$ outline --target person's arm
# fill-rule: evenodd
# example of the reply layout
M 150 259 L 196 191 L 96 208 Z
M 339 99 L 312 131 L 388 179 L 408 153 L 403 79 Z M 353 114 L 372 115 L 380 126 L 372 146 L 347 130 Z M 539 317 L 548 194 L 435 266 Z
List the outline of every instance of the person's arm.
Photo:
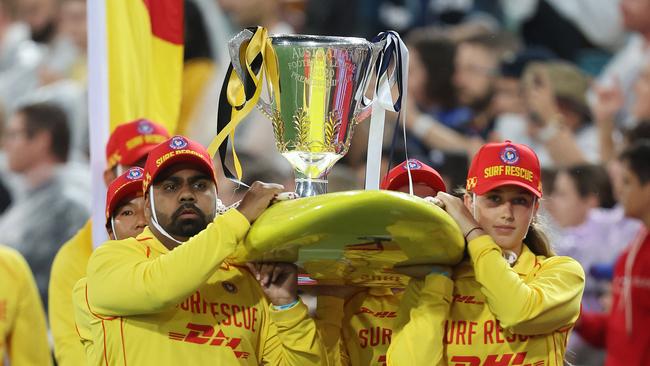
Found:
M 607 335 L 607 326 L 609 315 L 604 313 L 596 313 L 582 312 L 575 328 L 579 335 L 591 345 L 598 348 L 605 348 Z
M 75 327 L 74 310 L 72 299 L 72 292 L 76 282 L 85 276 L 85 272 L 91 249 L 83 250 L 85 245 L 91 248 L 91 226 L 89 221 L 72 239 L 61 247 L 53 262 L 50 278 L 48 296 L 50 326 L 54 344 L 54 352 L 58 366 L 73 366 L 85 364 L 85 354 Z
M 297 268 L 293 263 L 275 262 L 255 262 L 247 264 L 252 275 L 258 282 L 263 293 L 264 304 L 265 308 L 263 330 L 261 334 L 262 343 L 259 351 L 261 355 L 260 363 L 264 365 L 329 365 L 326 350 L 314 320 L 309 317 L 307 308 L 297 294 L 298 290 L 298 275 Z
M 510 266 L 502 256 L 501 250 L 490 236 L 482 235 L 469 241 L 468 248 L 475 272 L 476 279 L 482 286 L 481 291 L 485 295 L 489 309 L 501 323 L 502 327 L 512 329 L 515 333 L 527 335 L 548 333 L 573 325 L 579 316 L 582 293 L 584 288 L 585 276 L 582 268 L 573 258 L 557 256 L 548 258 L 544 261 L 532 280 L 525 282 Z
M 92 255 L 88 265 L 87 282 L 90 307 L 94 313 L 110 316 L 125 316 L 138 314 L 155 313 L 175 305 L 188 296 L 207 280 L 221 264 L 234 250 L 238 242 L 243 239 L 250 226 L 249 221 L 239 211 L 232 209 L 222 215 L 218 216 L 204 230 L 170 252 L 153 259 L 149 259 L 145 248 L 135 239 L 128 239 L 118 242 L 110 242 L 98 248 Z
M 562 123 L 563 117 L 548 73 L 543 64 L 536 64 L 531 66 L 524 76 L 524 95 L 530 118 L 540 127 L 536 138 L 543 143 L 556 166 L 569 166 L 584 163 L 588 160 L 578 145 L 574 133 Z
M 318 365 L 330 365 L 325 347 L 314 320 L 309 317 L 307 307 L 299 300 L 294 306 L 285 310 L 278 310 L 272 305 L 267 305 L 269 319 L 262 334 L 264 338 L 261 365 L 284 365 L 288 366 L 299 365 L 303 366 Z
M 448 316 L 453 287 L 453 282 L 446 276 L 438 273 L 428 275 L 425 280 L 411 279 L 402 299 L 398 313 L 397 323 L 387 354 L 387 365 L 446 365 L 443 340 L 444 334 L 444 323 Z
M 344 316 L 344 298 L 335 296 L 322 295 L 317 297 L 317 305 L 315 317 L 316 325 L 319 330 L 325 346 L 330 364 L 336 366 L 347 365 L 344 359 L 345 348 L 342 339 L 342 323 Z
M 437 149 L 449 152 L 463 152 L 471 156 L 477 151 L 484 142 L 482 139 L 475 137 L 467 137 L 439 122 L 430 116 L 418 113 L 414 116 L 406 117 L 413 122 L 406 127 L 430 149 Z
M 588 163 L 588 159 L 578 145 L 573 132 L 568 128 L 564 126 L 559 122 L 552 121 L 548 121 L 538 137 L 544 144 L 555 165 L 559 167 L 569 166 Z
M 9 362 L 13 366 L 51 365 L 52 361 L 47 336 L 46 320 L 40 297 L 32 274 L 26 261 L 16 252 L 6 252 L 13 256 L 18 283 L 19 281 L 17 307 L 13 324 L 9 332 L 8 353 Z
M 76 338 L 77 343 L 82 347 L 84 364 L 88 362 L 92 357 L 92 350 L 93 343 L 91 329 L 93 321 L 95 318 L 88 307 L 87 296 L 87 278 L 82 278 L 74 285 L 71 296 L 74 309 L 74 322 Z
M 428 148 L 451 152 L 464 152 L 471 156 L 477 151 L 484 142 L 479 138 L 470 138 L 446 126 L 430 116 L 420 112 L 414 102 L 409 97 L 405 122 L 408 131 L 425 144 Z

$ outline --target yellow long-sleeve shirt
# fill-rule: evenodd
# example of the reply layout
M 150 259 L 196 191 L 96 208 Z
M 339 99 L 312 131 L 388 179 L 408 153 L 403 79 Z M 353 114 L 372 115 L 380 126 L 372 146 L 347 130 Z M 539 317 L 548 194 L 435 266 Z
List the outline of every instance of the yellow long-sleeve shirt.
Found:
M 391 340 L 394 324 L 399 306 L 402 293 L 394 294 L 390 288 L 369 288 L 368 290 L 358 293 L 346 302 L 341 298 L 330 296 L 318 296 L 316 313 L 317 322 L 325 343 L 329 357 L 333 365 L 370 366 L 380 366 L 385 364 L 386 353 Z
M 550 257 L 536 256 L 524 245 L 518 260 L 512 269 L 503 258 L 500 249 L 489 236 L 485 235 L 472 240 L 468 245 L 470 260 L 462 263 L 454 269 L 453 282 L 442 275 L 430 275 L 423 281 L 411 281 L 406 296 L 420 296 L 416 306 L 406 310 L 409 317 L 403 328 L 397 329 L 387 355 L 388 365 L 513 365 L 562 366 L 568 334 L 579 315 L 581 298 L 584 285 L 584 273 L 580 265 L 571 258 L 558 256 Z
M 79 232 L 61 247 L 53 262 L 50 277 L 48 296 L 50 329 L 53 337 L 55 358 L 59 366 L 76 366 L 85 364 L 85 353 L 77 332 L 75 328 L 74 311 L 72 300 L 72 292 L 75 285 L 81 278 L 85 277 L 87 264 L 92 252 L 92 226 L 89 219 Z
M 43 308 L 33 276 L 26 261 L 17 251 L 0 245 L 0 361 L 7 358 L 12 366 L 52 365 L 47 337 L 46 322 Z
M 136 238 L 109 242 L 96 249 L 89 261 L 86 280 L 80 280 L 74 288 L 75 317 L 86 350 L 88 365 L 183 365 L 187 364 L 296 365 L 318 365 L 326 354 L 313 320 L 308 317 L 306 306 L 301 303 L 289 310 L 277 311 L 270 306 L 257 282 L 246 269 L 225 265 L 224 261 L 248 231 L 249 225 L 245 217 L 234 209 L 216 218 L 206 229 L 172 251 L 167 250 L 153 235 L 148 228 Z

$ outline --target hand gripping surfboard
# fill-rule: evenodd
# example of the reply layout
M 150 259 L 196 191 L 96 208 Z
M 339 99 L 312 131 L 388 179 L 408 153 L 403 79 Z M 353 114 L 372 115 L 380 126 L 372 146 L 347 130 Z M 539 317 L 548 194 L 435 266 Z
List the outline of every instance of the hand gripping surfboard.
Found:
M 274 261 L 294 262 L 299 266 L 301 273 L 300 284 L 350 285 L 394 287 L 405 286 L 409 278 L 394 272 L 393 268 L 400 265 L 429 264 L 455 265 L 461 261 L 464 249 L 464 239 L 456 223 L 445 211 L 421 198 L 398 192 L 378 190 L 339 192 L 278 202 L 269 207 L 253 224 L 248 234 L 229 261 L 236 263 L 251 261 L 269 262 Z

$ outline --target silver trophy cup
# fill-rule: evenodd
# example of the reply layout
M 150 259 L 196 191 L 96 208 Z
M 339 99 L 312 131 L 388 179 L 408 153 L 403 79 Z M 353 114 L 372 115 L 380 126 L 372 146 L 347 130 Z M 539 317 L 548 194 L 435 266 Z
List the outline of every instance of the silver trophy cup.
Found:
M 372 43 L 360 38 L 295 35 L 278 35 L 270 37 L 277 59 L 280 94 L 279 100 L 274 97 L 274 86 L 267 80 L 267 89 L 270 101 L 259 100 L 258 106 L 272 122 L 277 149 L 293 165 L 296 181 L 296 191 L 301 198 L 327 193 L 327 174 L 336 162 L 346 154 L 349 149 L 355 126 L 368 115 L 370 106 L 362 103 L 364 93 L 368 85 L 374 61 L 382 47 L 382 42 Z M 245 29 L 229 42 L 229 47 L 234 70 L 241 76 L 242 69 L 239 59 L 241 44 L 252 37 L 252 32 Z

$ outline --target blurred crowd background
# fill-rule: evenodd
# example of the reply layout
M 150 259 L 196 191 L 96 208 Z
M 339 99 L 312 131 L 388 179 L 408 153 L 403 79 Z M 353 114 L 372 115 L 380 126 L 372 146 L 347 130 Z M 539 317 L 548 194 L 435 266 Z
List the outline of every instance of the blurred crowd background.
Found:
M 438 169 L 451 188 L 464 186 L 469 159 L 484 142 L 510 140 L 531 146 L 538 154 L 544 170 L 543 219 L 552 232 L 555 252 L 578 259 L 588 275 L 583 307 L 589 310 L 607 310 L 611 264 L 639 230 L 639 223 L 624 218 L 616 197 L 621 177 L 616 153 L 635 140 L 650 137 L 650 0 L 185 0 L 185 36 L 183 98 L 179 127 L 186 135 L 207 145 L 216 132 L 215 113 L 223 74 L 229 60 L 227 41 L 245 26 L 262 25 L 274 33 L 295 33 L 373 38 L 380 30 L 397 30 L 410 48 L 408 103 L 404 109 L 408 142 L 405 147 L 393 115 L 387 118 L 385 168 L 405 159 L 405 152 Z M 45 300 L 51 263 L 57 249 L 85 223 L 91 210 L 87 94 L 87 3 L 83 0 L 0 0 L 0 242 L 18 249 L 29 262 Z M 242 156 L 245 183 L 261 180 L 293 186 L 293 171 L 275 149 L 271 123 L 259 113 L 253 113 L 238 131 L 234 145 Z M 335 166 L 329 177 L 331 192 L 363 188 L 368 123 L 362 123 L 355 134 L 350 153 Z M 574 333 L 567 358 L 576 365 L 601 365 L 603 355 L 591 349 Z M 220 186 L 220 197 L 227 205 L 237 200 L 241 190 L 225 180 Z

